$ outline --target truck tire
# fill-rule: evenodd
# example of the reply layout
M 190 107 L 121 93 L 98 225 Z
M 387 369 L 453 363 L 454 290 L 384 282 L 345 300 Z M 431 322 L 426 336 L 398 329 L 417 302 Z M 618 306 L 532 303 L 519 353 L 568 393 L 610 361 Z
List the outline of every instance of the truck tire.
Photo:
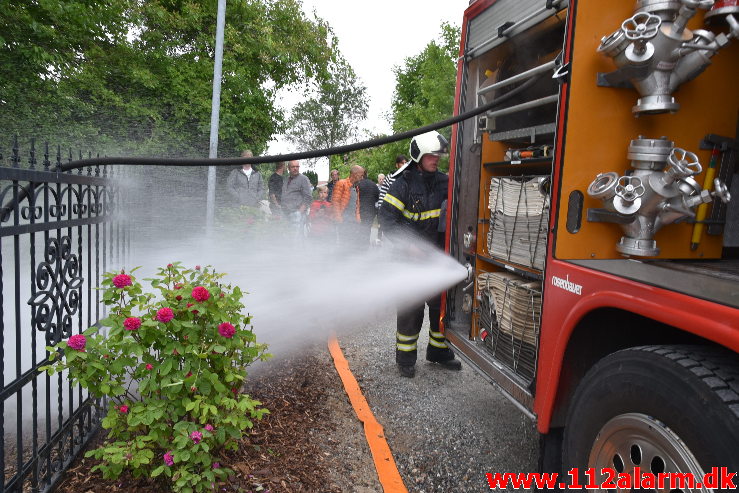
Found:
M 608 467 L 619 473 L 631 474 L 638 465 L 642 473 L 692 473 L 700 480 L 715 467 L 726 467 L 728 473 L 739 471 L 739 359 L 735 353 L 716 347 L 675 345 L 635 347 L 616 352 L 602 359 L 589 370 L 577 388 L 568 412 L 563 441 L 563 472 L 567 475 L 572 468 L 578 468 L 579 483 L 584 486 L 589 482 L 584 470 L 594 468 L 594 484 L 601 484 L 606 477 L 601 470 Z M 675 488 L 671 491 L 708 491 L 705 489 Z M 739 485 L 739 479 L 735 476 L 733 482 Z M 717 486 L 713 491 L 725 491 Z

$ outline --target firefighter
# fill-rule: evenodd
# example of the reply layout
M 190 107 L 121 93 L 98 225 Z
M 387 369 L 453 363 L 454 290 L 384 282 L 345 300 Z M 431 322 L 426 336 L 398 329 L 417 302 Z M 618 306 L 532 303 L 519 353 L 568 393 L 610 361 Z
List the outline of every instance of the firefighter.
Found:
M 442 204 L 447 198 L 448 175 L 438 171 L 439 157 L 448 152 L 448 144 L 445 138 L 437 132 L 433 131 L 412 138 L 410 145 L 410 161 L 403 172 L 399 174 L 388 190 L 379 209 L 379 222 L 384 233 L 394 243 L 399 243 L 409 252 L 420 252 L 419 243 L 425 241 L 443 249 L 443 240 L 439 226 Z M 445 337 L 439 332 L 440 296 L 436 296 L 423 303 L 407 308 L 399 309 L 397 314 L 396 361 L 401 376 L 411 378 L 415 376 L 415 365 L 417 357 L 417 344 L 424 317 L 425 304 L 429 307 L 430 328 L 426 359 L 449 370 L 461 370 L 461 364 L 447 345 Z

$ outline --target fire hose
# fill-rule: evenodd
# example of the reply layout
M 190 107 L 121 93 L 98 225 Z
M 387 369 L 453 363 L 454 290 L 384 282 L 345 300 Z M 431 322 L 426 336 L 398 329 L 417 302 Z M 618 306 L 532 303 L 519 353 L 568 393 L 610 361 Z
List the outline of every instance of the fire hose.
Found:
M 534 85 L 544 74 L 527 80 L 527 81 L 496 99 L 488 103 L 456 116 L 421 127 L 387 136 L 377 138 L 356 143 L 329 148 L 288 154 L 266 156 L 227 158 L 167 158 L 145 157 L 102 157 L 83 159 L 69 162 L 61 165 L 61 171 L 67 171 L 83 167 L 102 165 L 144 165 L 167 166 L 227 166 L 249 164 L 264 164 L 285 161 L 308 159 L 347 153 L 379 146 L 410 138 L 433 130 L 437 130 L 460 122 L 483 113 L 504 103 Z
M 376 147 L 410 138 L 433 130 L 437 130 L 460 122 L 488 111 L 510 100 L 515 96 L 528 89 L 542 78 L 544 74 L 539 74 L 503 95 L 488 103 L 456 116 L 415 129 L 352 144 L 317 150 L 286 154 L 267 156 L 227 158 L 167 158 L 145 157 L 100 157 L 77 160 L 62 164 L 59 170 L 63 172 L 90 166 L 111 165 L 194 166 L 228 166 L 248 164 L 261 164 L 321 157 L 341 154 Z M 30 191 L 28 188 L 22 188 L 16 197 L 0 209 L 0 218 L 4 218 L 19 203 L 26 199 Z

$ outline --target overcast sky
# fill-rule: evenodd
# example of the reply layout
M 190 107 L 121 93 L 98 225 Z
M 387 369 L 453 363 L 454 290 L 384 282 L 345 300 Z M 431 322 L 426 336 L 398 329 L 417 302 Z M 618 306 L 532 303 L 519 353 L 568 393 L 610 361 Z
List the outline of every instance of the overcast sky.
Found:
M 389 133 L 390 127 L 384 116 L 389 111 L 395 82 L 392 69 L 396 66 L 402 66 L 405 58 L 418 54 L 430 41 L 439 37 L 441 23 L 445 21 L 461 27 L 463 14 L 470 0 L 374 0 L 370 2 L 358 2 L 346 0 L 302 0 L 305 12 L 311 17 L 314 9 L 317 15 L 329 23 L 339 41 L 339 48 L 367 89 L 370 102 L 368 118 L 363 127 L 374 133 Z M 279 140 L 271 143 L 268 153 L 272 154 L 294 150 L 288 142 Z M 285 96 L 283 101 L 288 108 L 296 102 Z M 319 169 L 319 178 L 323 179 L 323 169 Z

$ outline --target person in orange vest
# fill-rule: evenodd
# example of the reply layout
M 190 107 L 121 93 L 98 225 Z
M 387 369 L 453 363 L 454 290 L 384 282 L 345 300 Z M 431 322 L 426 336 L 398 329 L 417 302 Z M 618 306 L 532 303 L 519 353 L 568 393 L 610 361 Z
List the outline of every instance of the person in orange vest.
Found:
M 345 247 L 350 248 L 356 247 L 361 239 L 360 226 L 359 191 L 357 185 L 364 175 L 364 168 L 358 165 L 351 166 L 349 177 L 338 181 L 335 185 L 332 200 L 332 206 L 334 218 L 338 225 L 339 231 L 339 244 Z

